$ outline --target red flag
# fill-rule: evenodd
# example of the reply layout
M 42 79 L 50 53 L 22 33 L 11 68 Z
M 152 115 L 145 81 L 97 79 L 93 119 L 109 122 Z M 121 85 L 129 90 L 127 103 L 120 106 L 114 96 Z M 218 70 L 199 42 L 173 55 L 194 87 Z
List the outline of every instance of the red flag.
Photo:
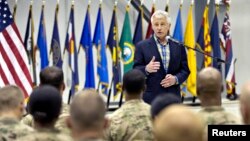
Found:
M 150 21 L 148 26 L 146 35 L 146 39 L 150 37 L 153 33 L 151 21 Z M 151 12 L 151 17 L 155 11 L 155 4 L 153 4 Z
M 28 97 L 32 90 L 32 81 L 30 73 L 28 69 L 28 60 L 26 52 L 18 30 L 14 22 L 12 14 L 10 12 L 7 1 L 6 0 L 2 0 L 1 2 L 0 0 L 0 14 L 1 12 L 0 19 L 0 87 L 10 84 L 13 84 L 18 86 L 22 89 L 24 93 L 26 98 Z

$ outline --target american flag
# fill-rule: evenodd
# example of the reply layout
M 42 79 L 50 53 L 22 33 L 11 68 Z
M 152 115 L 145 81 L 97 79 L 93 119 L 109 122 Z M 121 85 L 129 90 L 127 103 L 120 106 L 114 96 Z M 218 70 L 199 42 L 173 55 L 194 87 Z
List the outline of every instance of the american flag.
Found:
M 18 30 L 15 23 L 14 22 L 13 17 L 9 9 L 8 5 L 7 0 L 0 0 L 0 87 L 2 87 L 9 84 L 13 84 L 18 86 L 22 89 L 24 93 L 26 98 L 28 97 L 32 90 L 32 81 L 30 73 L 28 67 L 28 60 L 26 52 Z
M 234 58 L 233 53 L 232 47 L 231 30 L 230 20 L 229 17 L 228 12 L 225 13 L 224 22 L 222 28 L 221 34 L 220 37 L 221 41 L 226 52 L 225 56 L 226 58 L 225 71 L 225 75 L 227 83 L 227 93 L 230 94 L 235 94 L 235 83 L 236 85 L 235 78 L 235 64 L 236 58 Z

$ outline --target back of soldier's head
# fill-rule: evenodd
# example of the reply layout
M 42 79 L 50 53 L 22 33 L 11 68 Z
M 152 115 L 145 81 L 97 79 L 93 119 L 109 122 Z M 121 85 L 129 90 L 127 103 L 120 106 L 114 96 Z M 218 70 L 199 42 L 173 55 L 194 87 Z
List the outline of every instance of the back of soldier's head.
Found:
M 171 105 L 162 111 L 155 119 L 153 123 L 154 127 L 154 134 L 157 141 L 201 141 L 205 140 L 204 133 L 205 126 L 202 120 L 192 111 L 186 107 L 182 105 Z
M 173 94 L 169 93 L 165 93 L 167 94 L 163 94 L 158 96 L 152 101 L 151 106 L 151 113 L 152 119 L 153 119 L 164 109 L 169 106 L 173 104 L 176 104 L 181 103 L 181 99 L 177 96 Z
M 203 69 L 198 73 L 197 84 L 197 93 L 199 97 L 220 97 L 221 93 L 223 90 L 222 77 L 220 72 L 216 69 L 211 67 L 208 67 Z
M 62 97 L 60 96 L 60 92 L 55 87 L 48 85 L 43 85 L 36 88 L 35 88 L 31 94 L 28 104 L 28 111 L 33 117 L 35 122 L 39 123 L 43 125 L 47 125 L 51 124 L 55 121 L 56 121 L 59 116 L 61 110 L 62 102 Z
M 145 88 L 145 80 L 146 82 L 144 74 L 139 70 L 135 69 L 133 69 L 124 74 L 123 79 L 123 90 L 126 91 L 127 94 L 138 94 L 138 95 L 142 93 L 140 92 L 143 92 Z
M 105 116 L 106 110 L 105 104 L 102 98 L 101 97 L 95 90 L 86 89 L 81 91 L 77 92 L 73 98 L 72 102 L 70 105 L 70 113 L 72 125 L 74 129 L 79 131 L 82 130 L 98 130 L 102 127 L 105 120 Z
M 48 67 L 47 67 L 40 72 L 40 84 L 43 85 L 51 85 L 55 87 L 60 90 L 61 85 L 65 84 L 64 83 L 64 78 L 63 74 L 64 76 L 62 69 L 59 68 L 55 66 L 50 66 Z
M 7 111 L 11 111 L 17 108 L 22 104 L 24 103 L 24 95 L 22 91 L 19 87 L 12 85 L 8 85 L 6 86 L 5 86 L 1 88 L 0 89 L 0 113 L 3 113 Z

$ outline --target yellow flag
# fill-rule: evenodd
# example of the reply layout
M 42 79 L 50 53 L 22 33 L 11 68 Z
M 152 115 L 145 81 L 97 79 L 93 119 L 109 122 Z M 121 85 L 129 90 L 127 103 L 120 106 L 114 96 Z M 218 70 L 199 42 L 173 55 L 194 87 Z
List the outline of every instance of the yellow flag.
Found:
M 196 52 L 194 50 L 190 49 L 188 49 L 188 65 L 190 70 L 190 74 L 187 80 L 187 88 L 190 93 L 194 96 L 197 96 L 196 91 L 196 75 L 197 75 Z M 187 22 L 186 27 L 184 38 L 184 44 L 192 48 L 195 48 L 195 39 L 193 23 L 193 14 L 192 16 L 193 5 L 191 5 L 189 10 Z
M 211 43 L 210 33 L 209 30 L 210 32 L 209 27 L 209 22 L 208 13 L 209 9 L 207 5 L 205 8 L 205 9 L 203 17 L 204 27 L 204 53 L 208 55 L 211 55 L 212 50 Z M 212 58 L 210 57 L 205 55 L 205 59 L 204 61 L 205 67 L 213 66 L 212 65 Z

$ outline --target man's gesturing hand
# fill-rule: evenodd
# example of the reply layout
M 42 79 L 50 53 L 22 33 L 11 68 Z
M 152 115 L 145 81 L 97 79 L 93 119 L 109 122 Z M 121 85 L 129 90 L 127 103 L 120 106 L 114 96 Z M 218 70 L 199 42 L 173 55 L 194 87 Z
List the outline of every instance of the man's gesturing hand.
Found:
M 157 72 L 160 68 L 160 62 L 159 61 L 155 61 L 155 56 L 153 56 L 151 60 L 146 66 L 146 68 L 145 68 L 148 73 L 152 73 Z

